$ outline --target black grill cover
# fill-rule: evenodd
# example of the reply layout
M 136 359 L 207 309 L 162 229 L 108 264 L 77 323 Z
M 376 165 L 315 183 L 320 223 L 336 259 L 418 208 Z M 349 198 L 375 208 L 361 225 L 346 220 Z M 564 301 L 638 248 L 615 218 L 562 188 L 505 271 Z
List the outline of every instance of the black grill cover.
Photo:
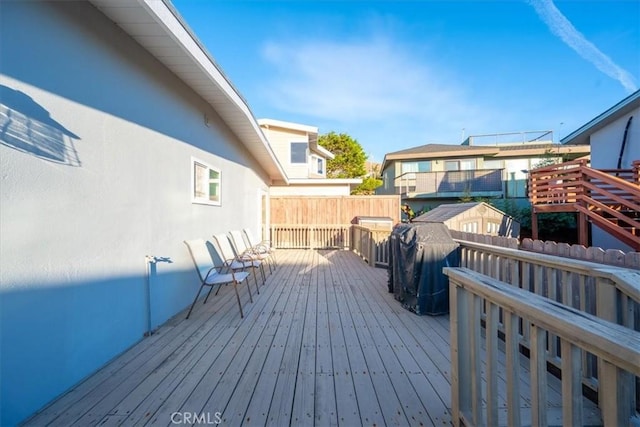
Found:
M 394 297 L 402 303 L 404 307 L 420 315 L 426 314 L 433 315 L 445 314 L 449 312 L 449 286 L 448 277 L 441 272 L 443 267 L 457 267 L 460 263 L 460 252 L 459 245 L 452 238 L 447 227 L 442 223 L 419 223 L 399 224 L 394 227 L 390 237 L 389 282 L 389 292 L 394 293 Z

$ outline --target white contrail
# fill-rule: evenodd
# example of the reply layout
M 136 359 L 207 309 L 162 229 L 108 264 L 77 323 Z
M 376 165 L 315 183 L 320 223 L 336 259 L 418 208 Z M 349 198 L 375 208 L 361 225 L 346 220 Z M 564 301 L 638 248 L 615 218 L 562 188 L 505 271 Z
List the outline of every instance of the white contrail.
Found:
M 636 90 L 637 86 L 632 75 L 628 72 L 616 64 L 606 55 L 602 52 L 592 43 L 585 38 L 557 8 L 552 0 L 529 0 L 528 2 L 533 6 L 537 13 L 549 28 L 553 34 L 559 37 L 565 43 L 574 50 L 582 57 L 597 67 L 600 71 L 619 82 L 630 93 Z

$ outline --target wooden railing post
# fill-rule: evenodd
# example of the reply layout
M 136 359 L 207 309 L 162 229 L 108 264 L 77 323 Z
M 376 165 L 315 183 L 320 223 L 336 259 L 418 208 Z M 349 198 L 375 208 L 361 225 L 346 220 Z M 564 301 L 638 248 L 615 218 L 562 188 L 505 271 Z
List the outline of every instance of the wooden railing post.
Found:
M 368 243 L 369 264 L 371 267 L 375 267 L 376 259 L 376 239 L 375 239 L 372 231 L 370 230 L 369 229 L 367 233 L 369 242 Z
M 498 397 L 488 389 L 486 394 L 487 422 L 491 416 L 492 422 L 486 423 L 477 403 L 482 381 L 477 378 L 478 365 L 474 357 L 478 350 L 477 341 L 479 331 L 473 321 L 484 303 L 487 307 L 487 359 L 495 353 L 496 345 L 489 342 L 496 336 L 495 320 L 498 306 L 503 313 L 506 368 L 507 425 L 521 425 L 521 405 L 518 385 L 521 381 L 518 324 L 520 319 L 528 319 L 531 326 L 531 378 L 531 425 L 546 425 L 548 416 L 547 369 L 545 358 L 546 336 L 551 335 L 560 337 L 562 353 L 562 398 L 563 425 L 581 425 L 598 421 L 584 418 L 583 407 L 581 351 L 593 354 L 601 367 L 600 386 L 601 401 L 600 406 L 604 425 L 628 425 L 635 411 L 627 394 L 626 377 L 640 376 L 640 333 L 568 307 L 465 268 L 444 268 L 443 272 L 449 277 L 452 379 L 452 413 L 454 425 L 496 425 Z M 494 372 L 491 360 L 486 360 L 486 383 L 488 388 L 493 381 L 488 375 Z
M 463 288 L 457 286 L 451 282 L 450 287 L 450 345 L 452 370 L 451 374 L 452 412 L 452 419 L 454 427 L 463 425 L 462 420 L 463 414 L 471 409 L 471 385 L 469 375 L 471 365 L 470 362 L 470 354 L 468 330 L 469 296 Z

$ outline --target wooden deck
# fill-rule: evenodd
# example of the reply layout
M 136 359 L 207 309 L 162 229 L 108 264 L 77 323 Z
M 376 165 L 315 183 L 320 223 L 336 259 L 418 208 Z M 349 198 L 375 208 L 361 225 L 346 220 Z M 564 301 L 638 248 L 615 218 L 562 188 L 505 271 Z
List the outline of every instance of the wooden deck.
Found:
M 404 309 L 387 291 L 386 270 L 369 267 L 349 251 L 280 250 L 278 254 L 279 266 L 250 304 L 244 285 L 240 289 L 246 317 L 241 320 L 232 288 L 224 288 L 204 305 L 198 304 L 189 320 L 181 313 L 144 340 L 65 394 L 27 421 L 26 425 L 43 426 L 217 424 L 232 426 L 365 425 L 448 425 L 450 421 L 450 356 L 448 316 L 420 317 Z M 530 400 L 525 386 L 520 389 L 522 406 L 527 407 Z M 558 391 L 550 394 L 550 406 L 559 406 Z

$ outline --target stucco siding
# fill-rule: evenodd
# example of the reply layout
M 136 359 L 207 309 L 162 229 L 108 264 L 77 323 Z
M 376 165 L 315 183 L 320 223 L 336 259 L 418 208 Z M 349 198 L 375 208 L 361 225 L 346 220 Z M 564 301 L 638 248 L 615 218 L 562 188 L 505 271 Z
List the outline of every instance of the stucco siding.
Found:
M 301 164 L 291 163 L 291 151 L 290 144 L 293 142 L 304 142 L 308 143 L 308 135 L 304 132 L 292 130 L 286 130 L 275 127 L 271 127 L 267 128 L 263 127 L 263 131 L 269 142 L 273 148 L 275 154 L 285 170 L 287 175 L 290 179 L 307 178 L 310 176 L 309 155 L 309 149 L 307 149 L 307 163 Z
M 630 113 L 622 117 L 600 130 L 595 132 L 590 136 L 591 154 L 591 164 L 593 168 L 600 169 L 616 168 L 622 145 L 625 129 L 630 116 L 634 116 L 628 131 L 626 143 L 622 158 L 622 163 L 621 167 L 627 169 L 631 168 L 631 162 L 640 158 L 640 108 L 636 108 Z
M 385 169 L 382 174 L 383 185 L 375 189 L 375 193 L 378 195 L 387 195 L 396 193 L 395 187 L 396 167 L 397 162 L 391 162 Z
M 258 236 L 261 191 L 269 191 L 266 173 L 240 144 L 212 108 L 90 4 L 82 3 L 3 2 L 0 26 L 4 42 L 0 54 L 0 117 L 3 121 L 0 136 L 1 193 L 1 287 L 0 314 L 2 349 L 1 364 L 1 425 L 11 425 L 22 420 L 142 338 L 147 328 L 147 273 L 145 254 L 164 258 L 149 270 L 151 327 L 158 326 L 190 303 L 200 285 L 183 241 L 250 226 Z M 191 203 L 191 158 L 197 158 L 222 171 L 221 207 Z

